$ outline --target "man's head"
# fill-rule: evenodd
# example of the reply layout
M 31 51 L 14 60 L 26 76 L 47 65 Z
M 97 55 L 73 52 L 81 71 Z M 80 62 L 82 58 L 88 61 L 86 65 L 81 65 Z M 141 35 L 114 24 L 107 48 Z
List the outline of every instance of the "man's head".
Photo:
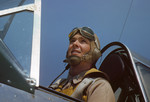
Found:
M 69 65 L 73 66 L 71 65 L 77 65 L 81 63 L 82 62 L 87 62 L 92 64 L 90 65 L 95 65 L 96 62 L 101 55 L 100 48 L 100 44 L 98 38 L 90 28 L 86 27 L 81 27 L 83 28 L 74 28 L 69 35 L 69 40 L 70 42 L 66 56 L 66 61 Z

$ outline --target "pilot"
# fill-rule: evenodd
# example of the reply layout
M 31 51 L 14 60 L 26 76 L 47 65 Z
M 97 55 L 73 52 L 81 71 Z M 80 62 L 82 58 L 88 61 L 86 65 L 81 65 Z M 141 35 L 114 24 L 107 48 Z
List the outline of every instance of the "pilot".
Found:
M 53 84 L 49 87 L 57 91 L 81 100 L 88 102 L 115 102 L 115 99 L 113 91 L 107 79 L 107 75 L 104 73 L 96 69 L 95 65 L 97 61 L 101 55 L 100 49 L 100 45 L 99 40 L 96 34 L 88 27 L 83 27 L 79 28 L 74 28 L 69 35 L 69 42 L 70 42 L 67 53 L 66 54 L 66 59 L 63 61 L 69 64 L 67 66 L 66 68 L 70 68 L 69 69 L 68 77 L 64 79 L 60 79 L 58 80 Z

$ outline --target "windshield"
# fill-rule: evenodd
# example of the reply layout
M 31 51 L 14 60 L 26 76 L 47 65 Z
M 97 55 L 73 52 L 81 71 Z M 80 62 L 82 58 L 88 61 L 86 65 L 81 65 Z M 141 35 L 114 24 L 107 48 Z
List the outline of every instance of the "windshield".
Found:
M 2 27 L 0 28 L 3 29 L 1 33 L 1 35 L 3 35 L 4 36 L 0 39 L 3 39 L 4 42 L 8 47 L 23 67 L 24 68 L 24 72 L 28 73 L 29 76 L 30 65 L 31 57 L 31 53 L 32 37 L 32 33 L 33 21 L 32 17 L 34 15 L 30 12 L 23 12 L 21 13 L 16 14 L 9 28 L 8 27 L 8 31 L 5 30 L 5 27 L 7 30 L 7 25 L 6 25 L 10 20 L 11 16 L 8 16 L 0 18 L 0 23 L 5 21 L 7 23 L 3 23 L 3 27 L 1 24 Z M 24 17 L 26 18 L 23 18 Z M 26 23 L 27 22 L 29 23 Z
M 150 84 L 150 79 L 149 81 L 150 75 L 150 68 L 139 62 L 137 62 L 136 65 L 138 69 L 140 76 L 141 79 L 144 86 L 145 90 L 147 94 L 147 96 L 150 100 L 150 86 L 149 88 Z
M 25 11 L 21 12 L 20 12 L 9 14 L 8 12 L 8 14 L 4 16 L 2 15 L 0 18 L 0 39 L 4 40 L 3 41 L 21 65 L 23 68 L 23 72 L 24 70 L 25 74 L 29 76 L 30 75 L 31 57 L 32 42 L 33 24 L 33 12 Z M 0 10 L 7 10 L 12 8 L 15 7 L 31 3 L 33 3 L 33 0 L 0 0 Z

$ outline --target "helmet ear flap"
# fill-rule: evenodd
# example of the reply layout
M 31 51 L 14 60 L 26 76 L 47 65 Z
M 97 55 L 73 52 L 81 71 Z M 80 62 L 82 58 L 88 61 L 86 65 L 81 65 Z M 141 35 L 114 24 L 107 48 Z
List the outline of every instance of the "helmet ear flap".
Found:
M 94 62 L 95 64 L 96 62 L 99 58 L 101 55 L 100 47 L 100 43 L 98 38 L 96 34 L 94 34 L 95 41 L 94 42 L 95 47 L 94 48 L 92 54 L 92 59 Z M 92 44 L 92 46 L 93 46 L 93 45 Z
M 96 64 L 96 62 L 99 58 L 101 56 L 101 52 L 100 49 L 96 48 L 94 48 L 92 55 L 94 61 Z

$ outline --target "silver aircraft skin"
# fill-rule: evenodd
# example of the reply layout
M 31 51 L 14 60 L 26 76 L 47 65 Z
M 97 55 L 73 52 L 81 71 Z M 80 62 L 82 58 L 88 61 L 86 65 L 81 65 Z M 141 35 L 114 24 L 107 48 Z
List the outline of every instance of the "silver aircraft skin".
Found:
M 63 94 L 48 88 L 40 85 L 39 81 L 40 71 L 40 46 L 41 40 L 40 42 L 41 34 L 41 0 L 14 0 L 12 3 L 11 0 L 1 0 L 0 3 L 0 71 L 0 101 L 3 102 L 68 102 L 82 102 L 82 101 Z M 150 102 L 150 90 L 149 86 L 150 84 L 149 80 L 150 74 L 150 61 L 146 59 L 132 51 L 124 44 L 120 42 L 113 42 L 108 44 L 102 48 L 102 55 L 99 60 L 100 64 L 98 69 L 105 72 L 109 76 L 111 85 L 115 94 L 116 100 L 118 102 Z

